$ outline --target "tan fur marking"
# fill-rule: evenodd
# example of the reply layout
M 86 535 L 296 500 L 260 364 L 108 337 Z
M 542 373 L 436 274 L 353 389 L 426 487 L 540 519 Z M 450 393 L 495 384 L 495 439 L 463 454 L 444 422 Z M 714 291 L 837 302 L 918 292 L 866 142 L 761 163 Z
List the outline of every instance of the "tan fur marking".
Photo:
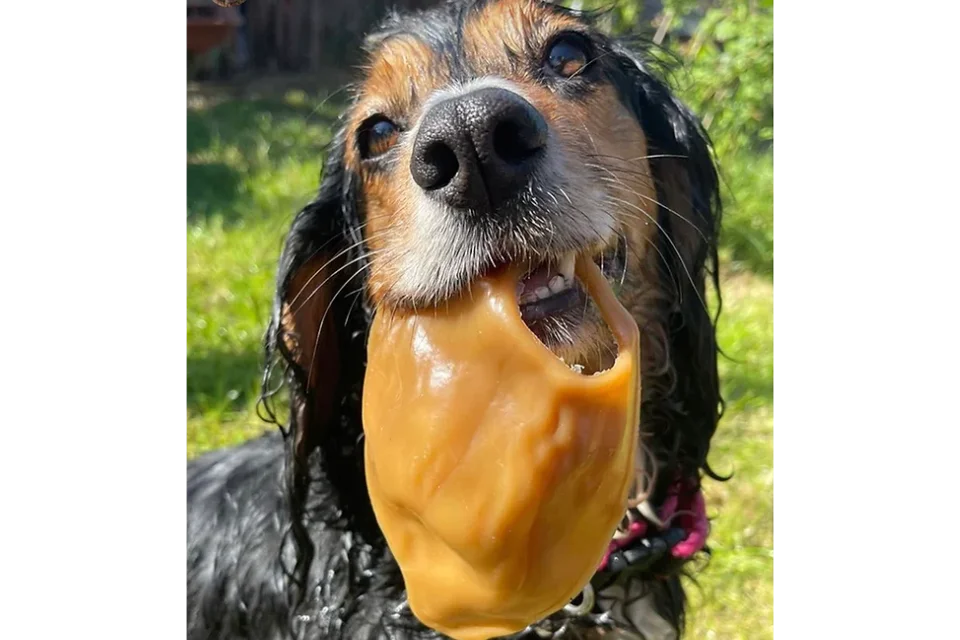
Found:
M 394 275 L 390 270 L 390 262 L 384 254 L 392 248 L 406 246 L 404 230 L 409 226 L 412 206 L 404 206 L 404 190 L 411 181 L 406 179 L 402 180 L 391 174 L 367 175 L 364 179 L 364 189 L 360 196 L 363 209 L 367 217 L 365 236 L 369 250 L 373 255 L 368 283 L 369 294 L 375 302 L 379 302 L 385 290 L 394 279 Z M 406 161 L 397 162 L 396 172 L 404 170 L 408 165 Z
M 582 28 L 580 24 L 571 18 L 556 13 L 540 3 L 529 0 L 498 0 L 490 3 L 468 18 L 464 30 L 464 52 L 477 76 L 500 75 L 515 80 L 532 81 L 525 61 L 539 58 L 540 52 L 552 35 L 563 30 Z
M 370 252 L 375 256 L 389 247 L 404 244 L 403 229 L 410 226 L 405 220 L 411 215 L 411 207 L 403 204 L 409 201 L 403 192 L 409 189 L 410 129 L 419 117 L 422 104 L 433 92 L 449 83 L 449 70 L 444 60 L 436 56 L 432 49 L 416 37 L 403 35 L 389 39 L 374 51 L 367 68 L 367 76 L 358 93 L 358 101 L 348 125 L 351 136 L 345 155 L 346 166 L 361 177 L 362 185 L 359 191 L 360 205 L 365 222 L 364 235 Z M 383 114 L 405 129 L 392 153 L 401 157 L 376 171 L 363 168 L 357 151 L 355 134 L 365 119 L 376 113 Z M 384 260 L 373 257 L 368 288 L 374 301 L 379 301 L 382 292 L 392 280 Z

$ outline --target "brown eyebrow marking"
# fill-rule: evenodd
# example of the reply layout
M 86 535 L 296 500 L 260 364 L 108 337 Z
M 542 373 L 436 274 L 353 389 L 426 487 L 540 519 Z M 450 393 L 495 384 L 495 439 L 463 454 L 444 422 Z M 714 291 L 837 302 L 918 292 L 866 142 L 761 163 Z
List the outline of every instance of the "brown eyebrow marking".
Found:
M 444 59 L 440 56 L 426 43 L 416 36 L 407 34 L 397 34 L 384 42 L 376 49 L 366 70 L 366 78 L 361 93 L 361 100 L 368 97 L 381 100 L 400 110 L 408 109 L 437 87 L 449 81 L 449 69 Z
M 364 235 L 369 251 L 375 254 L 383 251 L 385 247 L 403 245 L 405 217 L 402 213 L 410 211 L 410 206 L 404 206 L 404 182 L 391 175 L 376 173 L 364 175 L 363 187 L 360 191 L 360 206 L 365 213 L 366 226 L 364 230 Z M 378 300 L 394 275 L 390 269 L 388 261 L 376 261 L 368 276 L 369 293 L 374 300 Z
M 357 92 L 357 100 L 347 125 L 348 131 L 354 132 L 350 138 L 355 142 L 355 133 L 365 119 L 374 114 L 380 113 L 393 120 L 411 120 L 415 118 L 414 109 L 435 89 L 449 82 L 449 68 L 445 61 L 424 41 L 412 34 L 403 33 L 393 35 L 379 43 L 372 51 L 364 70 L 365 79 Z M 352 141 L 345 150 L 345 159 L 348 166 L 357 167 L 359 163 L 355 145 Z
M 554 34 L 566 30 L 582 29 L 584 25 L 571 16 L 534 0 L 501 0 L 488 3 L 468 16 L 463 29 L 463 51 L 476 75 L 506 73 L 518 79 L 526 79 L 528 71 L 525 61 L 538 55 L 540 47 Z

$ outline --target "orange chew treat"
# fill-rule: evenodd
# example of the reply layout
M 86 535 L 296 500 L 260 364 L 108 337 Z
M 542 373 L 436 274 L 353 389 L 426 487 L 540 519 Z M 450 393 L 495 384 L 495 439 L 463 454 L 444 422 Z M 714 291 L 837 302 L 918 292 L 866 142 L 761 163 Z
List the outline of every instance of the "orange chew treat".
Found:
M 425 624 L 458 640 L 482 640 L 514 633 L 562 608 L 584 587 L 596 569 L 625 510 L 635 471 L 635 455 L 639 417 L 638 328 L 591 260 L 579 260 L 576 271 L 618 341 L 620 353 L 612 369 L 589 377 L 572 371 L 535 338 L 522 321 L 515 295 L 518 272 L 504 273 L 480 281 L 468 295 L 444 308 L 412 314 L 379 312 L 372 326 L 363 399 L 366 475 L 374 512 L 403 574 L 412 611 Z

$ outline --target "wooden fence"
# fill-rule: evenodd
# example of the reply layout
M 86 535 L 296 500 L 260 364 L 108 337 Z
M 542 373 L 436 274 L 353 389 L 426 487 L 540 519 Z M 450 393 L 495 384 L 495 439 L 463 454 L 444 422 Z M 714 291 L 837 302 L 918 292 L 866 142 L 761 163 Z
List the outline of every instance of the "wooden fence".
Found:
M 246 19 L 246 33 L 250 64 L 255 69 L 286 71 L 316 71 L 328 66 L 354 62 L 363 34 L 383 17 L 389 7 L 406 8 L 420 8 L 436 4 L 440 0 L 248 0 L 240 7 Z

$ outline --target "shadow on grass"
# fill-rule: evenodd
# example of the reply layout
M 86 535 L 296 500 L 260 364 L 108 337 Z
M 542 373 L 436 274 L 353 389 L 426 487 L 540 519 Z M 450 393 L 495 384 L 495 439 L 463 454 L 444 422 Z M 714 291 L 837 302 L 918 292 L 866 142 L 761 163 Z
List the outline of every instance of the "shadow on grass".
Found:
M 187 155 L 200 153 L 210 148 L 216 139 L 228 145 L 236 145 L 243 155 L 248 155 L 261 138 L 257 134 L 262 132 L 261 124 L 266 117 L 273 123 L 293 120 L 300 122 L 330 126 L 335 122 L 338 109 L 328 103 L 321 108 L 307 103 L 293 104 L 279 97 L 275 99 L 227 100 L 207 108 L 187 109 Z
M 207 216 L 215 212 L 228 212 L 236 210 L 233 204 L 239 193 L 239 189 L 242 179 L 242 174 L 237 170 L 224 163 L 187 163 L 187 189 L 188 219 L 195 219 Z M 228 223 L 236 220 L 228 218 Z
M 337 102 L 311 103 L 305 99 L 293 100 L 278 96 L 270 99 L 230 99 L 208 106 L 187 109 L 187 209 L 188 221 L 196 222 L 219 214 L 227 224 L 236 223 L 243 215 L 245 200 L 250 196 L 248 181 L 259 175 L 272 173 L 284 162 L 297 161 L 319 165 L 331 136 L 331 130 L 341 107 Z
M 242 410 L 255 402 L 259 394 L 262 369 L 262 355 L 256 351 L 240 353 L 210 351 L 200 354 L 189 353 L 187 357 L 187 404 L 188 412 L 198 414 L 212 412 L 221 413 Z

